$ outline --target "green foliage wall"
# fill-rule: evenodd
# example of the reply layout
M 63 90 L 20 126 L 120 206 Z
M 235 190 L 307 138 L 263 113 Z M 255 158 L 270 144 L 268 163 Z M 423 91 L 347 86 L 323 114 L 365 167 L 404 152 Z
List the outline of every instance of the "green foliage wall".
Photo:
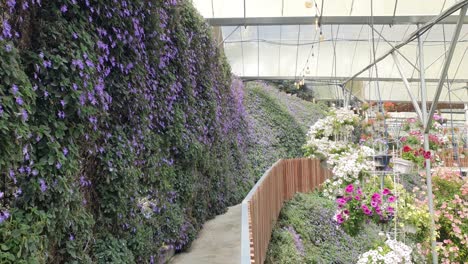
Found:
M 286 158 L 303 157 L 303 152 L 302 147 L 305 142 L 307 129 L 321 117 L 324 115 L 325 107 L 294 97 L 279 91 L 276 87 L 268 85 L 262 82 L 249 82 L 246 86 L 245 102 L 249 127 L 249 138 L 248 157 L 252 164 L 253 175 L 255 179 L 260 178 L 265 171 L 275 162 L 281 158 Z
M 0 77 L 0 263 L 155 263 L 166 249 L 181 250 L 191 242 L 204 221 L 224 211 L 226 206 L 240 200 L 249 183 L 244 156 L 246 126 L 242 104 L 242 91 L 238 82 L 232 83 L 229 66 L 211 39 L 209 29 L 188 1 L 166 0 L 134 0 L 130 1 L 104 0 L 10 0 L 1 2 Z

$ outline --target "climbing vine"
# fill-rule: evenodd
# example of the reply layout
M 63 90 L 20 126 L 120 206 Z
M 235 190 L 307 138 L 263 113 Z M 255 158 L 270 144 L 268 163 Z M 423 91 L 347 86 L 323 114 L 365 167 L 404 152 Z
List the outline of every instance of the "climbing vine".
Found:
M 0 76 L 0 263 L 154 263 L 167 249 L 181 250 L 189 244 L 204 221 L 225 210 L 226 206 L 239 200 L 250 182 L 243 156 L 246 128 L 238 83 L 233 83 L 228 63 L 211 39 L 209 29 L 188 1 L 158 0 L 113 1 L 109 0 L 9 0 L 1 3 Z

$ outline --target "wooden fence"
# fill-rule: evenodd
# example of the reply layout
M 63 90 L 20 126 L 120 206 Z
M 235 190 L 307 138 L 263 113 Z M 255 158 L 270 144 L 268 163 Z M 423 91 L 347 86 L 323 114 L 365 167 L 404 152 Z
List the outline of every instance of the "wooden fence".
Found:
M 319 160 L 303 158 L 297 159 L 279 160 L 265 173 L 248 194 L 242 203 L 241 264 L 254 263 L 263 263 L 265 259 L 272 231 L 275 225 L 284 201 L 290 199 L 298 192 L 308 192 L 313 190 L 320 186 L 327 178 L 331 176 L 331 172 L 327 169 L 322 167 Z

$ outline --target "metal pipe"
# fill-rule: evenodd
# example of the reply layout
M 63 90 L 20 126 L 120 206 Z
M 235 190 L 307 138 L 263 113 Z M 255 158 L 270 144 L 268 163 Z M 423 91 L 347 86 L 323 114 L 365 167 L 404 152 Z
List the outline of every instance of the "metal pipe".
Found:
M 429 210 L 430 226 L 430 232 L 431 246 L 432 260 L 433 264 L 437 264 L 438 260 L 436 248 L 436 239 L 435 226 L 434 215 L 433 198 L 432 185 L 431 164 L 430 159 L 425 159 L 427 192 Z M 420 71 L 421 87 L 422 111 L 423 123 L 424 125 L 429 118 L 427 112 L 427 93 L 425 81 L 424 58 L 423 46 L 423 42 L 420 36 L 418 36 L 419 60 Z M 426 152 L 429 151 L 429 137 L 428 132 L 424 132 L 424 149 Z
M 408 58 L 397 49 L 394 50 L 399 53 L 402 58 L 406 60 L 415 70 L 419 72 L 419 70 L 416 65 L 411 62 Z M 396 48 L 385 38 L 384 37 L 381 33 L 377 31 L 373 25 L 370 25 L 373 31 L 379 35 L 385 42 L 393 48 Z
M 386 52 L 381 56 L 375 60 L 351 77 L 344 81 L 343 85 L 352 80 L 371 68 L 375 64 L 381 61 L 387 57 L 391 53 L 395 50 L 401 48 L 415 39 L 418 38 L 433 26 L 452 14 L 461 8 L 465 7 L 468 3 L 468 0 L 464 0 L 455 4 L 451 7 L 437 16 L 433 18 L 430 22 L 425 23 L 422 27 L 418 27 L 418 29 L 412 33 L 402 41 Z M 460 22 L 460 20 L 457 21 Z
M 414 108 L 418 115 L 421 122 L 424 122 L 422 113 L 417 101 L 416 100 L 412 93 L 410 89 L 410 86 L 405 76 L 404 75 L 402 67 L 400 63 L 396 54 L 394 53 L 392 53 L 393 58 L 396 66 L 400 74 L 404 84 L 412 103 Z
M 432 121 L 432 117 L 434 113 L 445 81 L 447 77 L 447 75 L 451 62 L 458 40 L 463 23 L 463 22 L 468 6 L 464 5 L 460 11 L 459 18 L 452 40 L 443 68 L 439 82 L 436 91 L 436 93 L 432 101 L 433 101 L 431 108 L 429 112 L 429 118 L 424 124 L 425 129 L 425 133 L 428 133 Z

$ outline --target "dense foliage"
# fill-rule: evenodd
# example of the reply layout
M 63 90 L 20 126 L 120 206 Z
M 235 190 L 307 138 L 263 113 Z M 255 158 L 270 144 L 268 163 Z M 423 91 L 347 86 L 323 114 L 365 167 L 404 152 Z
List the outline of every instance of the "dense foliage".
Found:
M 375 244 L 385 239 L 385 237 L 379 236 L 379 229 L 376 225 L 372 224 L 367 225 L 357 236 L 351 236 L 336 226 L 335 222 L 331 221 L 336 211 L 336 206 L 334 202 L 326 198 L 321 197 L 316 193 L 298 194 L 290 201 L 285 204 L 281 212 L 277 227 L 273 232 L 270 244 L 266 263 L 355 263 L 358 259 L 360 254 L 364 253 Z
M 302 144 L 305 144 L 306 136 L 306 131 L 316 120 L 324 115 L 326 109 L 321 105 L 308 102 L 296 97 L 291 96 L 279 91 L 274 87 L 261 82 L 248 82 L 245 88 L 245 102 L 247 115 L 247 119 L 249 126 L 249 135 L 248 159 L 252 163 L 253 173 L 257 179 L 275 162 L 281 158 L 290 158 L 303 156 Z
M 227 205 L 240 199 L 250 184 L 243 156 L 246 129 L 240 82 L 232 82 L 229 67 L 211 39 L 209 29 L 188 1 L 166 0 L 137 0 L 127 1 L 95 0 L 10 0 L 1 2 L 0 59 L 0 263 L 154 263 L 164 250 L 182 248 L 189 244 L 205 220 L 224 211 Z

